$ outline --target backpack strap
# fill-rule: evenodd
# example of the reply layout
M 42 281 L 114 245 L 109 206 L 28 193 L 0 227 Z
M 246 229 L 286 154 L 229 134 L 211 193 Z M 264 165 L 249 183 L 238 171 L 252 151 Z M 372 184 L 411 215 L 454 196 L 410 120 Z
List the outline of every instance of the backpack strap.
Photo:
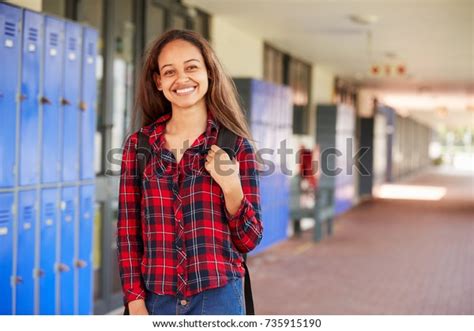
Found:
M 232 132 L 225 127 L 221 126 L 218 134 L 217 141 L 216 145 L 223 149 L 229 155 L 230 159 L 232 159 L 236 156 L 234 150 L 237 139 L 237 135 Z
M 151 147 L 149 143 L 149 136 L 145 135 L 141 130 L 139 131 L 138 132 L 138 139 L 137 150 L 136 154 L 138 163 L 138 175 L 140 179 L 144 171 L 150 157 L 151 153 Z
M 236 156 L 234 150 L 237 139 L 237 135 L 232 132 L 222 125 L 219 130 L 217 141 L 217 145 L 225 151 L 226 151 L 230 158 L 232 159 Z M 246 311 L 246 315 L 255 315 L 253 297 L 249 272 L 246 262 L 247 258 L 247 254 L 243 254 L 243 258 L 244 260 L 242 264 L 245 270 L 244 292 Z

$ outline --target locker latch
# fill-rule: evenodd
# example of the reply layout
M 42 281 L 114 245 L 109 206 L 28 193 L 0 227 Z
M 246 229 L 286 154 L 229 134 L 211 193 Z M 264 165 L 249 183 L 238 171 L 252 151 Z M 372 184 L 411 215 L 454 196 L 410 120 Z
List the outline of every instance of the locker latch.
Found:
M 87 266 L 87 262 L 83 260 L 76 260 L 75 265 L 78 268 L 83 268 Z
M 45 275 L 45 271 L 42 269 L 36 269 L 35 272 L 35 277 L 37 278 L 44 277 Z
M 71 104 L 70 101 L 64 98 L 61 99 L 61 103 L 64 107 L 64 105 L 69 105 Z
M 41 104 L 46 104 L 50 105 L 51 103 L 51 102 L 47 97 L 43 96 L 40 100 Z
M 23 278 L 20 276 L 12 276 L 12 281 L 13 285 L 17 285 L 23 283 Z
M 69 266 L 63 263 L 59 263 L 57 266 L 57 270 L 60 272 L 69 272 L 70 270 Z
M 82 101 L 81 101 L 79 105 L 79 109 L 82 111 L 86 111 L 88 107 L 86 102 Z

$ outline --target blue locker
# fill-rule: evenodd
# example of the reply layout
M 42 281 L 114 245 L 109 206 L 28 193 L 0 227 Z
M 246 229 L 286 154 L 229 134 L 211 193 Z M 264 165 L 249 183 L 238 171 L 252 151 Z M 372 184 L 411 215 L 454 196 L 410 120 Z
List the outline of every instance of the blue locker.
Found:
M 62 189 L 60 236 L 60 260 L 57 266 L 58 268 L 60 280 L 60 301 L 59 306 L 60 310 L 60 314 L 65 314 L 67 315 L 74 314 L 74 274 L 73 270 L 74 264 L 74 250 L 75 228 L 75 217 L 78 193 L 78 187 L 66 187 Z
M 261 115 L 263 108 L 263 101 L 262 94 L 263 96 L 262 89 L 263 89 L 261 81 L 255 80 L 251 80 L 251 109 L 249 110 L 251 113 L 251 120 L 260 124 L 262 120 Z
M 16 314 L 34 314 L 34 276 L 33 274 L 35 266 L 35 239 L 36 217 L 36 191 L 21 191 L 19 194 L 19 212 L 17 236 L 18 239 L 17 244 L 18 253 L 17 257 L 16 292 Z
M 20 99 L 21 103 L 20 110 L 20 185 L 30 185 L 38 183 L 39 178 L 38 167 L 39 155 L 38 134 L 39 128 L 38 121 L 40 74 L 40 68 L 43 44 L 42 40 L 43 20 L 43 15 L 26 10 L 24 11 L 23 30 L 22 57 L 21 92 Z
M 55 314 L 55 286 L 56 274 L 55 270 L 56 254 L 58 211 L 58 189 L 43 189 L 41 193 L 41 209 L 40 232 L 40 259 L 39 266 L 40 270 L 39 275 L 39 313 L 42 315 L 51 315 Z
M 12 290 L 10 281 L 13 271 L 13 258 L 12 254 L 13 250 L 13 204 L 14 198 L 13 193 L 1 193 L 0 196 L 0 291 L 1 295 L 0 306 L 0 315 L 12 314 Z
M 63 92 L 62 109 L 63 125 L 62 130 L 62 138 L 63 142 L 62 149 L 62 181 L 74 181 L 79 179 L 79 123 L 80 119 L 79 115 L 80 91 L 81 84 L 80 80 L 81 76 L 81 58 L 82 30 L 81 26 L 75 23 L 70 22 L 66 22 L 65 45 L 65 59 Z
M 0 187 L 13 187 L 15 180 L 14 166 L 15 162 L 16 120 L 17 96 L 19 81 L 19 62 L 21 47 L 21 25 L 22 13 L 20 9 L 0 3 L 0 69 L 2 78 L 0 80 L 0 113 L 2 118 L 0 122 Z
M 61 106 L 60 101 L 62 96 L 63 80 L 64 45 L 62 41 L 64 37 L 64 21 L 51 17 L 45 17 L 45 43 L 44 56 L 43 95 L 41 100 L 43 105 L 43 126 L 42 149 L 42 183 L 58 182 L 60 179 L 60 117 L 59 118 Z
M 78 297 L 78 313 L 82 315 L 88 315 L 93 314 L 93 253 L 92 249 L 93 245 L 94 208 L 95 194 L 95 185 L 88 185 L 80 187 L 80 205 L 79 228 L 79 249 L 78 260 L 75 265 L 78 269 L 78 281 L 77 285 L 79 286 Z
M 81 179 L 90 179 L 94 178 L 94 147 L 95 125 L 96 84 L 95 73 L 95 62 L 97 50 L 97 31 L 90 28 L 84 28 L 83 40 L 82 73 L 82 91 L 81 114 Z

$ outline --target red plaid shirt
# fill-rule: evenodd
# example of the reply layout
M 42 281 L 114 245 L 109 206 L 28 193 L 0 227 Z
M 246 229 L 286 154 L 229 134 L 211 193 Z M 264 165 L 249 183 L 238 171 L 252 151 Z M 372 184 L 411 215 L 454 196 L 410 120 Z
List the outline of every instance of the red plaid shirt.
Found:
M 117 237 L 119 266 L 125 303 L 137 299 L 146 299 L 146 290 L 161 294 L 175 295 L 180 298 L 188 297 L 208 289 L 222 287 L 231 279 L 243 277 L 245 273 L 242 254 L 253 250 L 261 241 L 263 229 L 261 220 L 258 171 L 254 151 L 248 140 L 238 136 L 235 149 L 244 196 L 236 213 L 229 216 L 221 189 L 204 167 L 206 155 L 211 146 L 216 143 L 219 124 L 208 111 L 207 128 L 185 152 L 178 166 L 173 154 L 164 147 L 164 132 L 166 121 L 172 117 L 170 113 L 163 115 L 155 122 L 141 129 L 148 136 L 152 151 L 140 182 L 140 177 L 135 175 L 138 168 L 136 153 L 138 138 L 137 131 L 128 137 L 124 146 L 122 161 L 119 196 L 118 230 Z

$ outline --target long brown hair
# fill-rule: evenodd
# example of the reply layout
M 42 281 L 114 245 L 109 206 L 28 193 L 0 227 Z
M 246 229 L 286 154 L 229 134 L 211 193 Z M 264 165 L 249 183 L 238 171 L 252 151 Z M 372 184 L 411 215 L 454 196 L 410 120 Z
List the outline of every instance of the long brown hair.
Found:
M 137 90 L 135 111 L 132 116 L 131 131 L 138 125 L 142 127 L 152 123 L 165 113 L 171 112 L 171 104 L 165 97 L 163 93 L 159 93 L 156 87 L 153 77 L 153 73 L 159 73 L 158 58 L 165 45 L 174 40 L 183 40 L 189 42 L 200 50 L 205 62 L 208 73 L 209 85 L 208 90 L 205 96 L 207 108 L 213 115 L 220 125 L 224 126 L 231 131 L 240 136 L 249 139 L 254 148 L 253 139 L 243 112 L 241 107 L 237 99 L 237 93 L 235 85 L 231 78 L 226 74 L 212 48 L 206 39 L 196 32 L 189 30 L 174 29 L 166 32 L 157 38 L 150 46 L 146 54 Z

